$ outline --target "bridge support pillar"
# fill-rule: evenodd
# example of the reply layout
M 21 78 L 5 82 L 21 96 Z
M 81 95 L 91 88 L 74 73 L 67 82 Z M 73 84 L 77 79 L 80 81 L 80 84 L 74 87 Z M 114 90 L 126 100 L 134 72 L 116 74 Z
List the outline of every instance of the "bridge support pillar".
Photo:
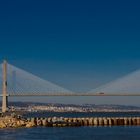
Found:
M 5 113 L 8 109 L 8 102 L 7 89 L 7 63 L 5 60 L 3 63 L 3 81 L 2 85 L 3 83 L 2 87 L 3 85 L 2 90 L 2 112 Z

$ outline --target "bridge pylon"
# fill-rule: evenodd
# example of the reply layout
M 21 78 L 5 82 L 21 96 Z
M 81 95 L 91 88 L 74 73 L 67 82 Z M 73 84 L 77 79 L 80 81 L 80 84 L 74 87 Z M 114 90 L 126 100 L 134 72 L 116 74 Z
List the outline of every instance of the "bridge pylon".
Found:
M 8 112 L 8 102 L 7 89 L 7 62 L 4 60 L 2 67 L 4 68 L 2 68 L 3 72 L 2 76 L 3 75 L 2 89 L 2 111 L 4 114 L 7 110 Z

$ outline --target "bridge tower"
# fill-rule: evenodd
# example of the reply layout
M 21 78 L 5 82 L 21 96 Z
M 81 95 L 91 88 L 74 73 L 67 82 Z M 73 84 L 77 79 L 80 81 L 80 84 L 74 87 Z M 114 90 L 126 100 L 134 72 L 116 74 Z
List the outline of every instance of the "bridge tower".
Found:
M 7 89 L 7 63 L 4 59 L 3 65 L 3 69 L 2 67 L 3 71 L 3 75 L 2 73 L 3 77 L 2 90 L 2 111 L 3 113 L 7 111 L 8 109 L 8 102 Z

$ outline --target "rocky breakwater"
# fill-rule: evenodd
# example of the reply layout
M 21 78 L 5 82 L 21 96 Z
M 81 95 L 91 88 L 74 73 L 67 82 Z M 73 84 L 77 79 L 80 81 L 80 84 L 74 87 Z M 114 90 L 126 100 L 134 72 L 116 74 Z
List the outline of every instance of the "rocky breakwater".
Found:
M 17 118 L 10 116 L 6 116 L 4 117 L 0 117 L 0 128 L 12 128 L 25 127 L 28 123 L 25 119 Z
M 140 117 L 106 117 L 82 118 L 69 118 L 59 117 L 35 118 L 24 118 L 8 116 L 4 116 L 6 117 L 0 117 L 0 128 L 14 128 L 25 127 L 27 128 L 40 126 L 49 127 L 70 127 L 91 126 L 120 126 L 118 125 L 127 126 L 136 125 L 140 125 Z

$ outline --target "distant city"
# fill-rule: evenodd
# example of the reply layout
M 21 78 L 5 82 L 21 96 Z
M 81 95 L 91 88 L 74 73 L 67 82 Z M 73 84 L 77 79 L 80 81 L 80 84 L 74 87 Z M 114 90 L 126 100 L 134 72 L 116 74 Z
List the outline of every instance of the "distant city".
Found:
M 10 102 L 9 105 L 10 110 L 12 111 L 16 111 L 31 112 L 38 112 L 42 111 L 51 112 L 140 112 L 140 107 L 134 106 L 117 105 L 109 105 L 103 104 L 105 105 L 86 104 L 78 105 L 70 104 L 66 104 L 50 103 L 42 103 L 26 102 Z

